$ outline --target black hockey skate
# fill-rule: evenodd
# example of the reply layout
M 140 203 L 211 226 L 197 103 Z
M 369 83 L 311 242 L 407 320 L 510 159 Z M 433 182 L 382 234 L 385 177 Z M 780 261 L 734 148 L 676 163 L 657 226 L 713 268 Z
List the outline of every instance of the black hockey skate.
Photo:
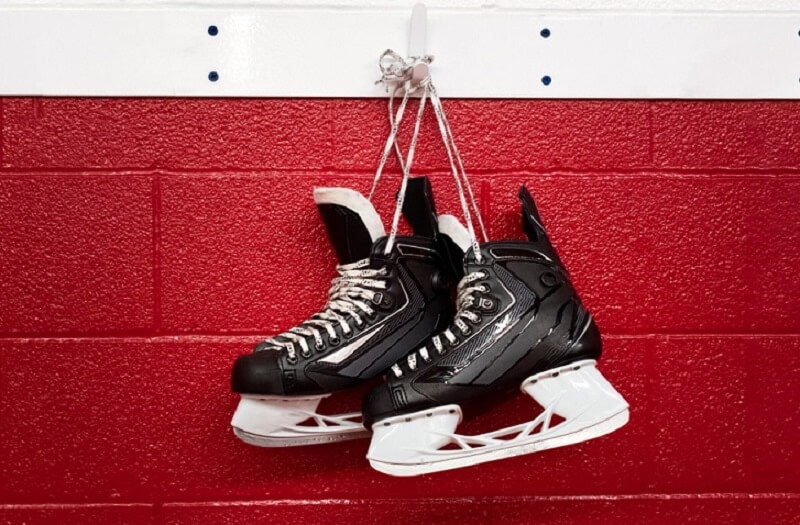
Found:
M 457 311 L 452 325 L 390 368 L 386 382 L 371 390 L 363 401 L 364 424 L 374 431 L 368 457 L 373 468 L 392 475 L 407 476 L 451 469 L 577 443 L 612 432 L 628 422 L 628 405 L 594 366 L 601 353 L 601 336 L 589 312 L 584 308 L 557 253 L 551 245 L 530 193 L 522 186 L 519 195 L 522 206 L 523 228 L 529 241 L 500 241 L 481 244 L 478 252 L 463 241 L 465 274 L 458 286 Z M 478 400 L 504 395 L 518 388 L 542 405 L 544 412 L 532 421 L 477 436 L 458 435 L 454 432 L 462 417 L 462 406 Z M 470 238 L 465 229 L 462 235 L 450 234 L 451 238 Z M 557 423 L 554 414 L 564 419 Z
M 416 234 L 386 238 L 382 221 L 370 202 L 356 191 L 343 188 L 317 188 L 313 194 L 339 260 L 339 276 L 333 279 L 325 307 L 305 322 L 259 344 L 253 353 L 237 358 L 232 371 L 232 390 L 242 396 L 231 423 L 237 436 L 247 443 L 259 446 L 293 446 L 353 439 L 369 435 L 361 423 L 361 414 L 322 415 L 315 412 L 320 401 L 332 393 L 355 386 L 386 371 L 392 364 L 452 321 L 453 310 L 450 291 L 459 278 L 447 246 L 453 247 L 440 236 L 429 180 L 423 177 L 409 180 L 403 212 Z M 390 238 L 393 244 L 387 254 L 386 246 Z

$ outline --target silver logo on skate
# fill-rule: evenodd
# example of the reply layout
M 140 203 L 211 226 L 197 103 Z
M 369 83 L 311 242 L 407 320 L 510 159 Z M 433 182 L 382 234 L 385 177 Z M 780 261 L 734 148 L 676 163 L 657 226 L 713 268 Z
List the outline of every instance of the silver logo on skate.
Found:
M 320 360 L 320 362 L 335 364 L 340 363 L 352 355 L 365 344 L 376 335 L 379 330 L 373 330 L 372 332 L 342 348 L 327 357 Z

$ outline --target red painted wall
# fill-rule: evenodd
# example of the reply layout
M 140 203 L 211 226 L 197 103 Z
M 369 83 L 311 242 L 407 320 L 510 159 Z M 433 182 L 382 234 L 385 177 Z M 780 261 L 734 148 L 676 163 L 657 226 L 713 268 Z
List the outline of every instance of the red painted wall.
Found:
M 335 263 L 310 196 L 314 185 L 345 185 L 367 191 L 387 127 L 383 101 L 329 100 L 28 99 L 0 98 L 0 523 L 182 524 L 251 523 L 570 523 L 799 523 L 800 515 L 800 102 L 444 101 L 493 237 L 519 237 L 516 188 L 525 182 L 538 199 L 546 224 L 606 337 L 602 369 L 632 405 L 631 423 L 612 435 L 573 447 L 415 479 L 395 479 L 371 471 L 364 458 L 367 442 L 278 450 L 250 448 L 234 438 L 227 425 L 237 399 L 228 388 L 229 364 L 261 337 L 302 320 L 322 304 Z M 416 171 L 432 175 L 440 211 L 458 212 L 432 114 L 427 115 Z M 526 419 L 529 401 L 517 397 L 463 428 L 480 431 Z M 383 182 L 379 208 L 388 220 L 397 170 Z M 339 404 L 358 406 L 355 392 Z

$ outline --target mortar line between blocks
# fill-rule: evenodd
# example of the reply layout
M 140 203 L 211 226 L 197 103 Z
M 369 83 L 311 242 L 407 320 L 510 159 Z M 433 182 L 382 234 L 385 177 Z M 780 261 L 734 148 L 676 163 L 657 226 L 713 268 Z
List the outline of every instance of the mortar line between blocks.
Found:
M 508 170 L 501 170 L 489 168 L 469 168 L 469 177 L 495 177 L 499 178 L 518 177 L 583 177 L 597 179 L 612 177 L 663 177 L 672 179 L 689 178 L 750 178 L 755 179 L 781 177 L 800 178 L 800 167 L 742 167 L 716 166 L 692 168 L 663 166 L 658 168 L 648 167 L 541 167 L 532 166 Z M 77 176 L 150 176 L 157 173 L 163 177 L 269 177 L 306 177 L 310 176 L 363 178 L 372 180 L 374 174 L 369 167 L 347 169 L 341 168 L 318 168 L 284 167 L 266 170 L 262 168 L 244 169 L 240 167 L 230 168 L 187 168 L 180 171 L 175 171 L 156 168 L 143 170 L 126 168 L 69 168 L 47 167 L 25 168 L 13 167 L 0 170 L 0 177 L 46 177 L 54 174 Z M 415 168 L 414 176 L 423 175 L 449 177 L 451 173 L 444 168 L 434 167 L 429 169 Z
M 153 306 L 153 330 L 155 334 L 160 334 L 162 326 L 162 306 L 161 297 L 162 293 L 161 266 L 161 194 L 160 175 L 156 173 L 153 177 L 153 186 L 152 190 L 153 202 Z
M 4 104 L 6 97 L 0 96 L 0 172 L 4 171 L 4 157 L 5 141 L 4 124 Z
M 95 508 L 149 508 L 160 510 L 168 508 L 229 507 L 281 506 L 313 505 L 318 506 L 332 505 L 377 504 L 395 505 L 410 501 L 430 503 L 465 504 L 483 505 L 489 503 L 501 504 L 506 503 L 532 503 L 592 501 L 670 500 L 691 501 L 724 500 L 800 500 L 800 493 L 792 492 L 767 492 L 759 493 L 737 492 L 723 493 L 661 493 L 615 494 L 514 496 L 448 497 L 409 498 L 307 499 L 241 500 L 213 500 L 149 502 L 111 503 L 90 502 L 86 503 L 50 503 L 0 504 L 0 510 L 51 509 Z
M 107 342 L 136 342 L 157 343 L 202 341 L 209 342 L 252 342 L 257 341 L 265 337 L 269 331 L 264 332 L 190 333 L 162 333 L 155 335 L 150 333 L 98 335 L 82 334 L 39 335 L 31 334 L 0 334 L 0 342 L 5 341 L 15 343 L 38 342 L 72 342 L 79 341 L 86 342 L 90 341 Z M 682 339 L 800 339 L 800 333 L 655 333 L 633 334 L 612 333 L 601 336 L 605 339 L 614 340 L 632 340 L 643 339 L 666 340 L 671 338 Z
M 656 493 L 650 494 L 593 495 L 518 496 L 491 496 L 475 498 L 425 498 L 413 500 L 428 503 L 450 503 L 479 505 L 511 503 L 536 503 L 586 501 L 604 501 L 608 502 L 638 500 L 678 500 L 685 501 L 724 500 L 789 500 L 800 499 L 800 494 L 794 493 L 716 493 L 682 494 Z M 168 508 L 176 509 L 185 508 L 220 507 L 294 506 L 303 505 L 323 506 L 330 505 L 375 504 L 395 505 L 409 500 L 403 499 L 370 498 L 365 499 L 318 499 L 234 500 L 159 502 L 153 503 L 66 503 L 0 504 L 0 510 L 55 509 L 128 508 L 149 508 L 158 511 Z
M 99 509 L 116 508 L 155 508 L 162 505 L 158 503 L 142 502 L 119 503 L 91 502 L 82 502 L 80 503 L 26 503 L 22 504 L 8 503 L 0 503 L 0 510 L 54 509 L 91 509 L 95 508 Z
M 655 155 L 654 151 L 655 147 L 654 126 L 654 101 L 649 101 L 647 105 L 648 115 L 648 159 L 650 167 L 655 167 Z

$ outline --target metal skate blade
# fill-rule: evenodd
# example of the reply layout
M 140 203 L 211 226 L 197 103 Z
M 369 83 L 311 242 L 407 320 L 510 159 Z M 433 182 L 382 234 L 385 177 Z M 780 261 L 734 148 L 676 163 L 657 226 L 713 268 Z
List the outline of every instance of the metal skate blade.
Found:
M 344 434 L 304 435 L 280 436 L 266 436 L 250 433 L 237 427 L 232 427 L 235 435 L 244 442 L 250 445 L 261 447 L 272 448 L 289 447 L 332 443 L 357 439 L 361 439 L 369 437 L 369 432 L 365 429 L 362 431 L 352 431 Z
M 316 413 L 316 409 L 321 399 L 328 394 L 303 397 L 285 397 L 250 395 L 242 395 L 231 422 L 235 434 L 246 443 L 262 447 L 284 447 L 328 443 L 369 436 L 361 422 L 361 413 L 357 412 L 329 415 Z

